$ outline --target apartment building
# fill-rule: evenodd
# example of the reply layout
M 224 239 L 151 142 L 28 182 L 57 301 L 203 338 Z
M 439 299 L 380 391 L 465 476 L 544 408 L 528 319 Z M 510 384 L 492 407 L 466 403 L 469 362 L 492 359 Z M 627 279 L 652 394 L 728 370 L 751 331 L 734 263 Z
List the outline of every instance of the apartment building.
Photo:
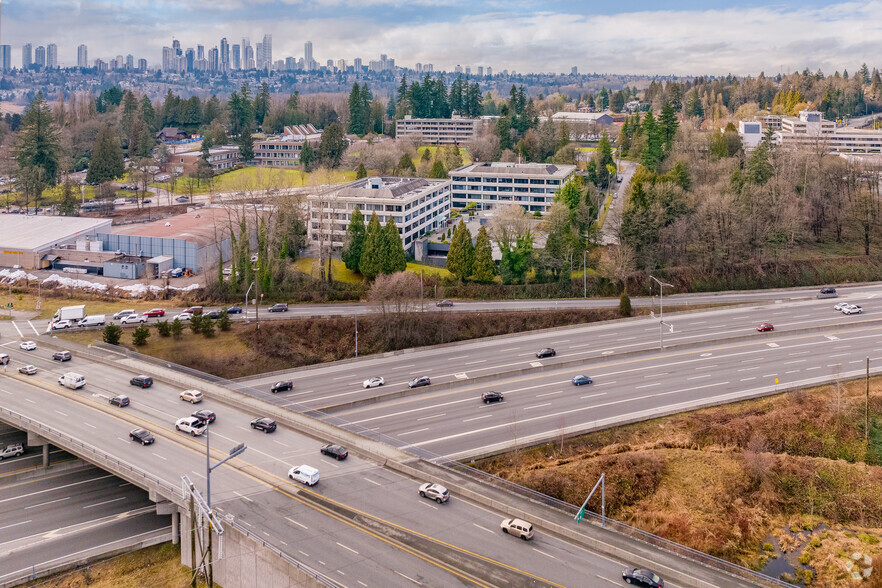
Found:
M 457 116 L 448 119 L 444 118 L 413 118 L 408 115 L 396 121 L 396 139 L 413 139 L 424 145 L 443 145 L 452 144 L 457 145 L 469 142 L 478 138 L 482 125 L 482 119 Z
M 311 194 L 307 197 L 309 209 L 308 237 L 313 244 L 330 237 L 334 248 L 342 248 L 352 213 L 357 205 L 367 222 L 375 212 L 383 225 L 391 216 L 398 227 L 404 249 L 412 251 L 414 241 L 421 236 L 444 226 L 450 214 L 450 181 L 438 179 L 387 177 L 369 177 L 340 186 L 330 187 L 320 194 Z
M 847 153 L 854 154 L 882 154 L 882 130 L 857 129 L 845 126 L 838 126 L 832 121 L 824 119 L 821 112 L 805 110 L 800 112 L 798 117 L 782 117 L 781 130 L 774 133 L 773 140 L 776 145 L 787 147 L 797 147 L 819 149 L 831 154 Z
M 258 166 L 292 168 L 299 165 L 301 151 L 306 142 L 310 142 L 313 148 L 317 151 L 321 138 L 322 131 L 318 130 L 312 124 L 302 125 L 285 126 L 283 135 L 254 141 L 254 161 Z
M 564 165 L 529 163 L 523 164 L 495 162 L 491 163 L 475 163 L 458 168 L 449 172 L 451 179 L 451 195 L 453 207 L 462 208 L 471 203 L 475 203 L 478 210 L 489 210 L 496 207 L 511 204 L 519 204 L 529 212 L 547 213 L 553 202 L 555 193 L 568 181 L 574 177 L 577 168 L 573 165 Z
M 241 161 L 239 147 L 235 145 L 226 145 L 209 149 L 208 161 L 215 172 L 228 170 L 237 166 Z M 173 154 L 170 159 L 169 164 L 173 171 L 179 174 L 185 174 L 190 173 L 195 170 L 198 162 L 203 156 L 202 151 L 188 151 L 188 152 Z

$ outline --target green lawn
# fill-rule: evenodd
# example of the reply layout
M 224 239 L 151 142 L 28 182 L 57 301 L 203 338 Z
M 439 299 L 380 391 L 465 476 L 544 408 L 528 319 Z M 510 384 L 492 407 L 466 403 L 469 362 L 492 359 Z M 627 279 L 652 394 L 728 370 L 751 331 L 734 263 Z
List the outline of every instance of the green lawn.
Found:
M 342 260 L 332 259 L 332 276 L 335 281 L 350 283 L 356 283 L 365 279 L 360 274 L 348 270 Z M 436 275 L 443 278 L 451 275 L 447 269 L 443 268 L 415 263 L 407 263 L 407 271 L 413 272 L 417 274 L 422 270 L 424 276 Z M 320 271 L 315 258 L 306 257 L 297 259 L 294 264 L 296 270 L 300 272 L 308 274 L 314 277 L 320 277 Z
M 212 181 L 211 192 L 218 193 L 304 186 L 310 185 L 312 177 L 317 174 L 322 174 L 315 179 L 321 184 L 339 184 L 355 180 L 356 172 L 352 171 L 332 170 L 328 172 L 302 172 L 298 170 L 268 168 L 264 167 L 245 167 L 217 176 Z M 177 180 L 173 193 L 180 195 L 189 195 L 192 182 L 192 194 L 204 194 L 210 191 L 208 185 L 203 181 L 200 186 L 194 179 L 187 177 L 182 177 Z M 154 182 L 152 186 L 165 190 L 168 184 Z

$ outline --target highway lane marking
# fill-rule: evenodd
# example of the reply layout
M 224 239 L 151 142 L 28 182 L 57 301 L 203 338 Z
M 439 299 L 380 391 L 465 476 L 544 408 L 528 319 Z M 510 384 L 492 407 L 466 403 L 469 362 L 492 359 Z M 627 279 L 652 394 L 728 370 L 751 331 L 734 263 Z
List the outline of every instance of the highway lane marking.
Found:
M 581 396 L 580 399 L 585 399 L 597 397 L 602 396 L 607 394 L 603 392 L 601 393 L 597 393 L 584 396 Z
M 466 419 L 463 419 L 462 422 L 468 422 L 492 417 L 494 415 L 490 414 L 486 414 L 488 415 L 477 416 L 479 417 L 474 417 Z
M 739 381 L 743 382 L 748 381 L 756 379 L 755 375 L 754 377 L 744 378 Z
M 566 343 L 572 341 L 569 339 L 566 340 L 556 341 L 551 342 L 550 345 L 554 345 Z
M 670 372 L 661 372 L 659 373 L 655 373 L 643 376 L 644 380 L 646 378 L 670 374 Z
M 545 403 L 543 404 L 530 406 L 523 408 L 524 411 L 547 406 L 551 405 L 551 403 Z
M 398 436 L 407 435 L 424 431 L 429 430 L 428 426 L 427 428 L 424 428 L 405 432 L 399 433 L 398 432 Z
M 483 360 L 478 360 L 470 362 L 465 362 L 464 365 L 472 365 L 477 364 L 484 363 L 488 360 L 485 359 Z
M 864 360 L 852 360 L 854 361 L 850 361 L 849 364 L 859 363 L 863 363 Z
M 308 553 L 301 551 L 303 550 L 298 550 L 299 553 L 305 557 L 310 557 Z M 290 520 L 289 518 L 288 520 Z
M 718 364 L 711 364 L 713 365 L 705 366 L 698 366 L 694 368 L 696 371 L 706 369 L 710 369 L 718 367 Z
M 471 523 L 477 528 L 487 532 L 491 534 L 495 535 L 495 531 L 488 529 L 485 527 L 476 523 Z
M 237 491 L 234 491 L 232 492 L 241 498 L 249 502 L 253 502 L 253 500 L 247 496 L 246 496 L 242 494 Z
M 95 507 L 116 502 L 123 500 L 126 500 L 126 497 L 120 497 L 118 498 L 109 500 L 89 505 L 81 507 L 84 509 L 92 508 Z
M 62 498 L 34 505 L 24 507 L 25 510 L 29 509 L 36 508 L 47 505 L 65 501 L 71 499 L 69 497 Z
M 417 421 L 419 421 L 431 419 L 446 416 L 446 413 L 440 413 L 442 414 L 433 415 L 426 417 L 418 418 Z
M 367 587 L 368 585 L 364 583 L 359 580 L 356 582 L 362 586 Z
M 818 369 L 822 369 L 822 366 L 816 366 L 812 367 L 806 368 L 806 371 L 809 371 Z
M 425 501 L 419 501 L 419 504 L 426 507 L 431 508 L 435 510 L 438 510 L 438 508 L 431 504 Z
M 662 382 L 654 382 L 656 383 L 652 383 L 639 386 L 636 386 L 635 389 L 640 389 L 650 387 L 657 386 L 662 384 Z
M 784 362 L 783 361 L 782 365 L 787 365 L 791 364 L 802 363 L 807 361 L 807 359 L 799 359 L 801 360 L 796 360 Z
M 792 371 L 787 371 L 786 370 L 785 375 L 795 373 L 797 373 L 802 370 L 790 370 Z
M 711 377 L 715 374 L 703 374 L 703 375 L 687 377 L 686 379 L 687 381 L 696 379 L 700 379 L 710 377 Z
M 120 437 L 118 437 L 116 438 L 122 442 L 127 443 L 129 442 L 129 441 Z
M 558 391 L 546 393 L 536 395 L 536 398 L 539 398 L 554 395 L 561 394 L 565 391 L 561 390 L 559 391 Z
M 354 377 L 357 375 L 355 374 L 347 374 L 347 375 L 336 377 L 331 379 L 334 380 L 345 379 L 349 378 Z
M 790 356 L 796 356 L 808 354 L 813 353 L 809 350 L 805 350 L 807 351 L 803 351 L 787 354 Z
M 359 552 L 345 545 L 338 542 L 335 542 L 337 545 L 359 556 Z
M 750 371 L 755 370 L 760 368 L 762 366 L 752 366 L 754 367 L 745 368 L 741 368 L 736 370 L 736 372 Z
M 16 499 L 29 497 L 66 488 L 114 477 L 113 475 L 106 475 L 93 478 L 91 478 L 55 487 L 45 489 L 4 499 L 0 499 L 0 503 L 8 502 Z M 32 480 L 25 483 L 35 483 L 43 480 L 65 475 L 70 472 L 65 472 L 55 476 Z M 13 487 L 15 486 L 4 486 L 4 489 Z
M 395 571 L 396 574 L 417 585 L 422 586 L 422 583 L 396 570 Z
M 31 520 L 26 520 L 28 521 L 24 521 L 12 524 L 6 526 L 0 527 L 0 530 L 8 529 L 14 527 L 30 523 L 33 521 Z
M 273 442 L 278 444 L 284 447 L 288 448 L 292 447 L 291 446 L 280 441 L 274 439 Z
M 363 479 L 369 482 L 378 486 L 383 486 L 383 484 L 375 481 L 369 478 L 365 477 L 363 477 Z
M 55 413 L 62 415 L 60 416 L 68 417 L 69 415 L 63 412 L 58 410 L 54 410 Z
M 198 472 L 194 470 L 191 470 L 191 473 L 199 477 L 204 479 L 206 478 L 205 474 Z
M 621 584 L 618 582 L 599 575 L 596 575 L 596 577 L 609 583 L 618 586 Z
M 97 429 L 95 426 L 90 424 L 91 423 L 83 422 L 83 424 L 90 427 L 90 428 Z
M 468 358 L 468 356 L 456 356 L 458 357 L 453 357 L 447 359 L 450 361 L 458 360 Z
M 596 387 L 609 385 L 614 384 L 617 382 L 615 381 L 604 381 L 606 382 L 593 383 L 592 386 Z
M 167 458 L 157 453 L 153 452 L 152 453 L 153 455 L 160 458 L 161 459 L 165 461 L 167 461 Z
M 838 357 L 852 355 L 849 353 L 839 353 L 841 354 L 829 355 L 827 356 L 829 360 L 829 358 L 833 358 Z
M 35 333 L 36 335 L 40 335 L 40 333 L 36 327 L 34 326 L 30 320 L 27 321 L 28 324 L 32 329 Z
M 28 398 L 24 398 L 24 400 L 30 403 L 35 404 L 37 403 L 33 400 Z
M 534 547 L 535 548 L 531 548 L 536 552 L 552 559 L 559 559 L 554 556 L 538 549 Z
M 516 348 L 512 348 L 504 349 L 500 350 L 500 353 L 515 351 L 519 350 L 521 348 L 519 347 L 514 347 Z

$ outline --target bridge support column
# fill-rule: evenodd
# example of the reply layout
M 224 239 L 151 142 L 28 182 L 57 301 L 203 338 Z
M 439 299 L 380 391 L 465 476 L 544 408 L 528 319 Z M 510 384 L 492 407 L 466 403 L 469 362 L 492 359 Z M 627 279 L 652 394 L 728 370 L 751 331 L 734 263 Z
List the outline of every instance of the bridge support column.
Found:
M 177 506 L 172 502 L 165 500 L 156 501 L 156 511 L 157 515 L 171 515 L 172 529 L 172 543 L 176 546 L 179 542 L 179 511 Z M 151 493 L 151 499 L 153 499 L 152 491 Z
M 194 522 L 187 512 L 180 510 L 175 518 L 179 519 L 179 531 L 181 550 L 181 564 L 188 567 L 192 568 L 194 564 L 195 548 L 194 539 L 192 532 Z
M 43 446 L 43 467 L 44 469 L 48 469 L 49 465 L 49 445 L 48 443 L 44 445 Z
M 50 446 L 48 441 L 38 435 L 28 432 L 27 437 L 27 446 L 31 447 L 42 446 L 43 468 L 48 469 L 50 464 L 49 459 L 49 450 Z

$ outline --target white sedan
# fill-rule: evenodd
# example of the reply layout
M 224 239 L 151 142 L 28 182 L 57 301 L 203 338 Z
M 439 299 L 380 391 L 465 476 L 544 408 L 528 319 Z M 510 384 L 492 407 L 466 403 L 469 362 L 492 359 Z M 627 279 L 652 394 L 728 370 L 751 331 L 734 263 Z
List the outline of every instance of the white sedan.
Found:
M 73 323 L 69 320 L 61 320 L 55 322 L 50 325 L 52 330 L 65 329 L 72 327 Z
M 31 341 L 26 341 L 19 344 L 20 349 L 28 351 L 36 350 L 37 347 L 35 342 Z
M 126 316 L 121 319 L 121 324 L 139 323 L 143 323 L 147 322 L 147 316 L 135 314 L 131 314 Z
M 191 319 L 192 318 L 192 314 L 187 312 L 183 312 L 174 316 L 171 321 L 177 320 L 182 321 L 187 321 Z
M 380 377 L 371 377 L 363 382 L 363 388 L 369 388 L 378 387 L 384 385 L 384 378 Z

